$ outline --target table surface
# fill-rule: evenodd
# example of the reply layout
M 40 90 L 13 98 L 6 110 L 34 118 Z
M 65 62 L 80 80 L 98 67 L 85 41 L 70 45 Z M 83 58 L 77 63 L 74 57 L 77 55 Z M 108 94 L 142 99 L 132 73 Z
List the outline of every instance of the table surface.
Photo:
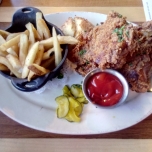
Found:
M 107 13 L 111 10 L 115 10 L 126 16 L 130 21 L 137 23 L 137 24 L 145 21 L 145 17 L 143 8 L 141 0 L 133 0 L 135 1 L 127 0 L 114 0 L 116 1 L 110 0 L 89 0 L 85 1 L 79 0 L 64 0 L 64 4 L 62 0 L 29 0 L 31 1 L 23 0 L 3 0 L 1 4 L 0 5 L 0 29 L 4 29 L 10 24 L 12 16 L 15 11 L 21 7 L 30 6 L 37 7 L 42 10 L 43 14 L 49 14 L 54 12 L 73 11 L 87 11 L 103 13 Z M 0 137 L 6 138 L 11 137 L 16 138 L 21 137 L 27 138 L 31 137 L 38 138 L 38 137 L 43 138 L 108 138 L 131 139 L 151 139 L 152 137 L 152 115 L 151 115 L 147 118 L 141 122 L 129 128 L 119 131 L 112 133 L 93 135 L 85 135 L 81 136 L 71 135 L 63 135 L 51 133 L 46 133 L 39 131 L 34 130 L 21 125 L 14 121 L 9 118 L 0 112 Z

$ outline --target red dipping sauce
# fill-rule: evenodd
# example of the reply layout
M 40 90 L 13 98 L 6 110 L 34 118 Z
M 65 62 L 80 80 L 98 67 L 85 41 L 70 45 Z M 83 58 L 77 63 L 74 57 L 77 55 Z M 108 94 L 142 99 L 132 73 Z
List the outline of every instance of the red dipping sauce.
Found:
M 92 102 L 95 104 L 103 106 L 111 106 L 116 104 L 121 98 L 123 94 L 123 86 L 120 80 L 115 76 L 109 73 L 104 72 L 100 72 L 98 73 L 97 73 L 91 77 L 89 79 L 86 85 L 87 91 L 87 93 Z

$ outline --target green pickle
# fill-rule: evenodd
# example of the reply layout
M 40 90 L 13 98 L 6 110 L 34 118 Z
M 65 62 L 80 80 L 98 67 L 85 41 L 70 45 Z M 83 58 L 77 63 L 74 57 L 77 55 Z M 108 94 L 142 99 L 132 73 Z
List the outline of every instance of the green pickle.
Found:
M 84 95 L 83 96 L 82 86 L 78 84 L 73 84 L 70 89 L 70 90 L 73 95 L 73 96 L 77 98 L 78 97 L 83 97 Z
M 81 103 L 86 104 L 88 103 L 88 102 L 84 96 L 83 97 L 79 97 L 75 99 Z
M 69 110 L 69 101 L 67 97 L 63 95 L 61 96 L 60 96 L 55 99 L 58 105 L 57 111 L 55 112 L 57 112 L 57 116 L 58 118 L 62 118 L 66 116 L 68 114 Z
M 73 96 L 72 95 L 68 86 L 66 85 L 65 85 L 62 90 L 63 91 L 63 95 L 69 96 Z
M 79 114 L 81 114 L 83 109 L 81 103 L 80 103 L 72 97 L 70 97 L 69 100 L 70 101 L 74 103 L 74 110 L 76 115 L 79 116 L 81 115 Z
M 67 115 L 68 120 L 74 122 L 80 122 L 80 117 L 78 117 L 75 111 L 75 108 L 79 106 L 79 105 L 76 100 L 75 100 L 71 97 L 69 97 L 69 102 L 70 104 L 69 111 Z M 65 118 L 66 120 L 66 117 Z
M 83 110 L 84 104 L 87 104 L 88 102 L 84 96 L 82 89 L 82 86 L 78 84 L 74 84 L 70 87 L 67 85 L 64 86 L 62 90 L 63 91 L 63 95 L 60 96 L 55 99 L 58 105 L 57 109 L 56 110 L 58 119 L 59 118 L 63 118 L 70 122 L 80 122 L 81 120 L 80 115 L 81 115 Z

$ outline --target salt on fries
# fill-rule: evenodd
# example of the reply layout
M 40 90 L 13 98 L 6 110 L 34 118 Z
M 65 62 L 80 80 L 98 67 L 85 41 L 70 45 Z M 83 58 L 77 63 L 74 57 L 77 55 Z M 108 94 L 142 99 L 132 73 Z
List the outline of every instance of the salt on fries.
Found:
M 63 36 L 57 35 L 56 31 L 54 27 L 52 29 L 52 35 L 46 23 L 43 19 L 42 17 L 42 13 L 38 12 L 37 14 L 36 12 L 36 28 L 34 27 L 32 23 L 29 22 L 29 23 L 25 25 L 26 29 L 25 31 L 16 33 L 10 33 L 6 31 L 2 30 L 0 30 L 0 70 L 9 72 L 14 75 L 18 78 L 27 78 L 29 82 L 30 81 L 37 76 L 41 76 L 49 72 L 50 72 L 49 67 L 51 67 L 58 66 L 62 59 L 62 50 L 63 50 L 60 45 L 63 44 L 77 44 L 78 40 L 73 37 L 69 36 Z

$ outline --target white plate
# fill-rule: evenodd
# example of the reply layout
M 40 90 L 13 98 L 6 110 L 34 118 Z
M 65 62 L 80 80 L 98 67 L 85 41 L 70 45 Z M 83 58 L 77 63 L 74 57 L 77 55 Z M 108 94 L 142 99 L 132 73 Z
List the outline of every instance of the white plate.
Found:
M 43 93 L 39 94 L 35 93 L 27 93 L 21 92 L 17 90 L 11 85 L 10 81 L 1 76 L 0 77 L 0 110 L 9 117 L 14 120 L 28 127 L 47 132 L 63 134 L 73 134 L 77 135 L 88 134 L 98 134 L 112 132 L 124 129 L 133 125 L 139 122 L 148 116 L 152 113 L 152 93 L 148 93 L 138 94 L 134 92 L 130 92 L 129 98 L 127 103 L 119 107 L 112 109 L 103 109 L 97 108 L 91 104 L 86 105 L 82 114 L 82 121 L 79 123 L 70 123 L 65 120 L 57 118 L 55 113 L 56 105 L 54 98 L 62 94 L 61 88 L 66 84 L 70 85 L 74 83 L 81 83 L 82 77 L 76 73 L 71 72 L 67 78 L 66 76 L 66 80 L 57 80 L 53 80 L 58 83 L 49 89 L 46 89 Z M 105 20 L 106 16 L 101 14 L 88 12 L 68 12 L 64 13 L 60 13 L 47 15 L 46 19 L 60 27 L 68 17 L 80 16 L 86 18 L 90 21 L 95 25 Z

